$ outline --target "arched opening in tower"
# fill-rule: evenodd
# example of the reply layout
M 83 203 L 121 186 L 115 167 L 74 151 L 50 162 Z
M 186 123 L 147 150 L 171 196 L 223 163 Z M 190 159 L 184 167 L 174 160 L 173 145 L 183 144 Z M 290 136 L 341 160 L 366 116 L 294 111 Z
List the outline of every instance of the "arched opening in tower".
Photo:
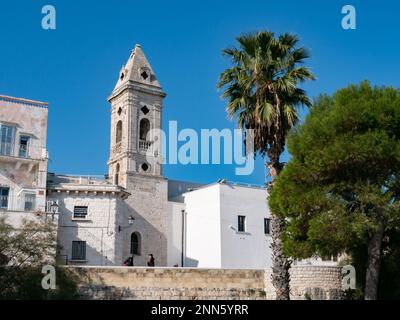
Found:
M 119 162 L 116 166 L 115 177 L 114 181 L 115 185 L 119 185 L 119 175 L 120 169 L 120 165 Z
M 148 134 L 150 130 L 150 121 L 148 119 L 144 118 L 140 121 L 140 140 L 147 141 L 148 139 Z
M 117 144 L 121 142 L 122 140 L 122 122 L 123 121 L 119 120 L 116 127 L 116 142 Z

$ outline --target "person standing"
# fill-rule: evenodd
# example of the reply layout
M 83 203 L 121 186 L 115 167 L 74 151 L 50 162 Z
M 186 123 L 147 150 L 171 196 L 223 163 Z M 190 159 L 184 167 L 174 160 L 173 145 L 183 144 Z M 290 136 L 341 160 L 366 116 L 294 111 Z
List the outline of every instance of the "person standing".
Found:
M 152 267 L 156 266 L 155 265 L 155 260 L 153 254 L 149 254 L 147 262 L 147 266 Z

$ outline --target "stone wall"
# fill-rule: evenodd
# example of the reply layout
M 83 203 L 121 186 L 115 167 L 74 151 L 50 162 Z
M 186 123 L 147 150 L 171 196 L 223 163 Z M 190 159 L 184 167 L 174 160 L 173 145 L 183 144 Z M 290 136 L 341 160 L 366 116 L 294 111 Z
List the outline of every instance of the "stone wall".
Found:
M 211 269 L 183 268 L 155 268 L 125 267 L 67 267 L 77 278 L 80 284 L 80 291 L 83 299 L 151 299 L 222 300 L 238 300 L 255 299 L 262 300 L 274 298 L 273 288 L 270 279 L 271 270 Z M 312 299 L 340 299 L 340 268 L 332 267 L 305 267 L 293 267 L 291 272 L 292 280 L 292 299 L 304 299 L 308 297 Z
M 335 300 L 340 299 L 342 294 L 341 287 L 341 268 L 330 266 L 291 266 L 290 273 L 291 280 L 290 284 L 291 292 L 291 299 L 296 300 L 310 299 L 315 300 Z M 271 269 L 265 271 L 265 288 L 267 299 L 275 299 L 274 289 L 270 280 L 271 278 Z

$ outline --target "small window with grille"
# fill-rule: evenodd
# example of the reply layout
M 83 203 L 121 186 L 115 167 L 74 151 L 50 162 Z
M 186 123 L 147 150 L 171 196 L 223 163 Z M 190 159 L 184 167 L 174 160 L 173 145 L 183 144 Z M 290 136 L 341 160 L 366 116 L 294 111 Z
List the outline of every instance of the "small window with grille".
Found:
M 88 211 L 88 207 L 86 206 L 76 206 L 74 207 L 73 218 L 79 219 L 83 219 L 87 218 Z

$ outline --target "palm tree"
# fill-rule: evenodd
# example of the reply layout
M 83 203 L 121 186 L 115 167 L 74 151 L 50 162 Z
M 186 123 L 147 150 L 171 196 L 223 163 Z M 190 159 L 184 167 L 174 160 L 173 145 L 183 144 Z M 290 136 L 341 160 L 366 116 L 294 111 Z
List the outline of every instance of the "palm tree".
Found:
M 302 47 L 297 47 L 298 37 L 294 35 L 286 33 L 276 38 L 272 32 L 263 31 L 244 35 L 238 37 L 239 48 L 224 48 L 223 53 L 231 59 L 233 66 L 222 73 L 217 87 L 224 90 L 222 97 L 228 100 L 226 108 L 230 119 L 237 118 L 239 129 L 252 129 L 254 137 L 254 151 L 264 158 L 268 157 L 266 163 L 271 181 L 268 185 L 268 193 L 272 188 L 275 180 L 283 168 L 280 158 L 284 150 L 286 138 L 289 131 L 298 121 L 298 108 L 303 105 L 310 107 L 311 103 L 305 91 L 298 87 L 301 82 L 316 79 L 307 67 L 302 66 L 303 60 L 309 57 L 308 51 Z M 272 282 L 276 291 L 276 300 L 290 300 L 289 271 L 291 260 L 284 256 L 281 234 L 285 225 L 285 219 L 274 213 L 271 218 L 272 254 Z

